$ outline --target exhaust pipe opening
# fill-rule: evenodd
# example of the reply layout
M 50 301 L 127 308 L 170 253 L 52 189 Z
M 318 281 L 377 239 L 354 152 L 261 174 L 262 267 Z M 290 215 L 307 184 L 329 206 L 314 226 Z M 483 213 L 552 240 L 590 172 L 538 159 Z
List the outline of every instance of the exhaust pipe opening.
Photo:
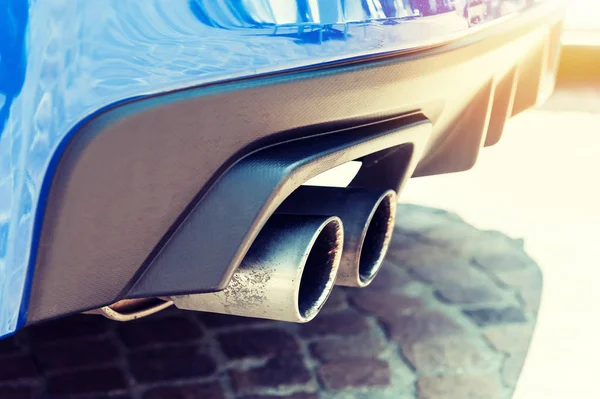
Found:
M 257 237 L 226 288 L 221 292 L 175 296 L 171 298 L 178 308 L 301 323 L 307 322 L 316 316 L 326 301 L 334 286 L 340 262 L 343 244 L 343 229 L 341 220 L 337 217 L 286 215 L 275 214 L 271 217 Z
M 298 294 L 298 309 L 301 316 L 305 319 L 312 319 L 319 311 L 326 301 L 332 289 L 334 284 L 341 253 L 341 235 L 342 231 L 340 223 L 329 223 L 323 229 L 317 237 L 314 242 L 303 269 Z
M 365 287 L 373 280 L 382 264 L 390 242 L 394 227 L 396 194 L 393 190 L 376 191 L 357 188 L 343 188 L 304 186 L 297 189 L 276 211 L 281 214 L 298 215 L 308 215 L 337 216 L 342 220 L 344 228 L 344 247 L 340 263 L 340 269 L 336 281 L 337 285 L 356 287 Z
M 360 254 L 359 265 L 359 277 L 362 284 L 367 285 L 373 280 L 379 270 L 384 259 L 393 233 L 395 214 L 395 195 L 391 193 L 387 193 L 379 202 L 374 209 L 374 213 L 370 219 L 363 241 Z

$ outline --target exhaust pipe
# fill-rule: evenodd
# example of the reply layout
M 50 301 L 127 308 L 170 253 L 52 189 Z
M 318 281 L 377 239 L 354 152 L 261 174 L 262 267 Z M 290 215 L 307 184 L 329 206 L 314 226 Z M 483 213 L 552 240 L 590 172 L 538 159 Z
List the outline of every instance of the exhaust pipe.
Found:
M 396 207 L 396 193 L 392 190 L 385 190 L 380 192 L 357 188 L 341 188 L 302 186 L 286 199 L 276 212 L 284 214 L 329 215 L 336 215 L 342 220 L 344 228 L 344 243 L 340 266 L 336 281 L 337 285 L 353 287 L 365 287 L 373 280 L 380 268 L 387 252 L 393 231 Z
M 149 316 L 159 312 L 173 305 L 173 302 L 168 299 L 154 298 L 142 298 L 140 299 L 127 299 L 119 301 L 111 305 L 84 312 L 84 314 L 92 314 L 101 315 L 109 319 L 122 322 L 130 321 Z
M 302 323 L 310 321 L 317 315 L 333 288 L 340 260 L 343 243 L 343 230 L 341 220 L 337 217 L 281 215 L 276 214 L 270 218 L 257 237 L 226 288 L 221 292 L 175 296 L 171 298 L 178 308 L 192 310 Z

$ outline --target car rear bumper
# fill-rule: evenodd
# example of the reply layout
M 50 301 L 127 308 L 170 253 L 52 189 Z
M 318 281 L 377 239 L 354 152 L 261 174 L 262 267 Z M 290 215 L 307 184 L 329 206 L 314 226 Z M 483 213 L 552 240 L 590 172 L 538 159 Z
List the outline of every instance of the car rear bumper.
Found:
M 557 64 L 564 2 L 548 0 L 530 6 L 520 1 L 503 2 L 514 7 L 481 10 L 479 3 L 459 11 L 448 7 L 406 15 L 407 9 L 394 9 L 398 14 L 363 10 L 361 19 L 344 8 L 326 7 L 306 13 L 302 20 L 289 19 L 287 12 L 264 14 L 266 2 L 256 0 L 255 17 L 240 9 L 236 18 L 205 2 L 86 2 L 56 6 L 51 2 L 39 2 L 26 9 L 16 0 L 0 13 L 0 21 L 15 20 L 14 29 L 1 33 L 10 38 L 8 46 L 0 48 L 3 60 L 10 58 L 0 71 L 0 89 L 4 95 L 0 118 L 0 337 L 11 333 L 24 324 L 102 306 L 128 296 L 143 275 L 153 268 L 155 259 L 189 211 L 223 173 L 239 159 L 267 145 L 342 129 L 356 129 L 392 119 L 414 121 L 415 116 L 432 125 L 432 132 L 419 158 L 416 176 L 465 170 L 472 166 L 482 145 L 490 145 L 499 140 L 506 118 L 535 104 L 552 90 Z M 213 265 L 217 278 L 198 285 L 198 292 L 220 289 L 227 281 L 229 265 Z

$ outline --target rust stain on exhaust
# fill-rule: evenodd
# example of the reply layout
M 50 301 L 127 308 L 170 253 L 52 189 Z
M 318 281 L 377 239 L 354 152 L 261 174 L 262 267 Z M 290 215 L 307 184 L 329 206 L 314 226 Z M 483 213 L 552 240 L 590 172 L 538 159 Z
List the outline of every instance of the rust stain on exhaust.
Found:
M 273 268 L 263 268 L 245 267 L 244 273 L 235 273 L 230 282 L 228 287 L 222 292 L 225 300 L 224 307 L 229 311 L 231 311 L 230 307 L 248 309 L 261 307 L 267 300 L 267 291 L 268 283 L 276 270 Z

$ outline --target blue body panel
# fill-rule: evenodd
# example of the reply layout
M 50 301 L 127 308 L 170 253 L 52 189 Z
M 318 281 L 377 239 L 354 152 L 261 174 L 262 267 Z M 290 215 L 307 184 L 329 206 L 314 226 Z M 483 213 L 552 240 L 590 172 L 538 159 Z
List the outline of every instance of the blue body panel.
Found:
M 499 18 L 514 15 L 533 4 L 532 0 L 147 0 L 134 1 L 114 0 L 1 0 L 0 13 L 0 337 L 12 333 L 25 322 L 29 287 L 47 192 L 51 183 L 54 168 L 69 138 L 86 119 L 109 106 L 138 97 L 225 80 L 312 66 L 432 45 L 453 39 Z

